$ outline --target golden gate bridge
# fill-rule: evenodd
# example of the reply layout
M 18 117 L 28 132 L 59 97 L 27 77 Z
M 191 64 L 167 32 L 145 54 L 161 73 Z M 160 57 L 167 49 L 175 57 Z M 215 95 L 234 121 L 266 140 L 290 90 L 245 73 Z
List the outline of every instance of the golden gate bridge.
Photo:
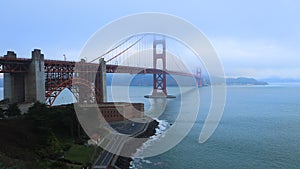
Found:
M 94 102 L 104 102 L 106 93 L 104 88 L 106 88 L 105 79 L 105 73 L 149 74 L 153 74 L 153 91 L 151 96 L 156 97 L 161 97 L 168 96 L 166 79 L 168 74 L 193 77 L 196 81 L 196 85 L 201 86 L 202 84 L 201 68 L 197 67 L 194 73 L 179 59 L 175 56 L 167 51 L 166 38 L 165 36 L 149 34 L 143 34 L 141 35 L 133 35 L 119 42 L 109 50 L 103 54 L 90 60 L 83 58 L 79 62 L 71 61 L 54 60 L 44 59 L 44 56 L 39 49 L 32 50 L 32 58 L 17 58 L 16 54 L 12 51 L 8 51 L 7 54 L 0 58 L 0 73 L 4 73 L 4 99 L 9 99 L 10 103 L 34 102 L 37 101 L 44 102 L 51 107 L 58 96 L 64 89 L 69 89 L 74 95 L 77 101 Z M 83 88 L 87 89 L 91 92 L 86 93 L 82 93 Z

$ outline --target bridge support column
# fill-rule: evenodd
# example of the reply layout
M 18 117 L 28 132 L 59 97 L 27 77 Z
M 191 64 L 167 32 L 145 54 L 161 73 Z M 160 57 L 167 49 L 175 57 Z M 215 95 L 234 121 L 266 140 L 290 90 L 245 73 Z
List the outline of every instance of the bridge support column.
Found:
M 23 102 L 24 102 L 25 95 L 24 84 L 24 73 L 4 73 L 4 98 L 9 100 L 10 103 Z M 3 57 L 8 58 L 16 59 L 17 57 L 16 53 L 13 52 L 13 51 L 9 51 L 6 53 L 8 54 Z
M 34 49 L 34 51 L 32 51 L 32 61 L 30 65 L 29 70 L 25 77 L 25 101 L 28 102 L 33 102 L 38 101 L 42 103 L 46 102 L 45 101 L 45 79 L 44 60 L 44 56 L 39 49 Z
M 101 58 L 99 61 L 99 66 L 96 74 L 95 83 L 95 92 L 98 104 L 101 103 L 107 102 L 107 98 L 106 81 L 106 61 L 105 63 L 104 58 Z

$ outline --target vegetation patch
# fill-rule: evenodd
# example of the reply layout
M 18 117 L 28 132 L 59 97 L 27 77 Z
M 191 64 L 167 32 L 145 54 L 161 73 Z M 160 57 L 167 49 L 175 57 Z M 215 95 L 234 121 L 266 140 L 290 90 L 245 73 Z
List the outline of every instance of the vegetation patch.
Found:
M 9 117 L 7 118 L 0 119 L 0 131 L 1 135 L 0 144 L 0 169 L 6 169 L 10 168 L 21 169 L 33 169 L 37 168 L 50 169 L 79 168 L 91 162 L 94 151 L 93 147 L 83 145 L 83 143 L 87 142 L 88 138 L 78 122 L 76 114 L 73 105 L 66 105 L 54 107 L 50 109 L 44 104 L 36 102 L 32 107 L 30 107 L 27 114 L 21 115 L 17 106 L 18 105 L 10 105 L 10 108 L 4 113 L 0 110 L 0 117 L 4 117 L 3 113 Z
M 88 146 L 89 147 L 81 145 L 73 144 L 69 150 L 65 154 L 65 159 L 70 161 L 74 163 L 78 163 L 83 164 L 87 163 L 92 157 L 93 151 L 94 151 L 94 147 Z

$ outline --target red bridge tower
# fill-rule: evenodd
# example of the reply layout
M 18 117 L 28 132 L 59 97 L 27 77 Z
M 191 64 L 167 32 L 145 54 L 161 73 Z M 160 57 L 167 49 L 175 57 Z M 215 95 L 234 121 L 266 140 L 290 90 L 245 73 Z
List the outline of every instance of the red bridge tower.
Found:
M 149 98 L 175 98 L 175 96 L 169 95 L 167 93 L 166 74 L 167 76 L 166 67 L 166 44 L 165 37 L 160 38 L 162 39 L 157 39 L 157 37 L 154 37 L 153 44 L 153 69 L 159 69 L 163 71 L 161 71 L 153 74 L 153 90 L 152 95 L 148 95 L 144 97 Z

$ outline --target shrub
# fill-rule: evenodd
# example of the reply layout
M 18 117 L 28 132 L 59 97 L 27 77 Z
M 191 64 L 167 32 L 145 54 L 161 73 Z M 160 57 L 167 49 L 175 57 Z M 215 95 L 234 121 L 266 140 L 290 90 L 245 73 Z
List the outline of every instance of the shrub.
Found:
M 9 104 L 9 106 L 7 110 L 6 115 L 10 117 L 11 116 L 17 116 L 21 115 L 21 112 L 17 104 L 18 103 L 12 103 L 14 104 Z

